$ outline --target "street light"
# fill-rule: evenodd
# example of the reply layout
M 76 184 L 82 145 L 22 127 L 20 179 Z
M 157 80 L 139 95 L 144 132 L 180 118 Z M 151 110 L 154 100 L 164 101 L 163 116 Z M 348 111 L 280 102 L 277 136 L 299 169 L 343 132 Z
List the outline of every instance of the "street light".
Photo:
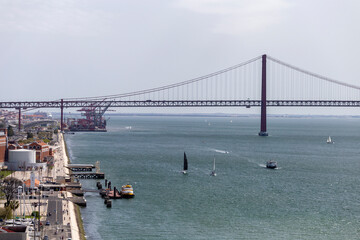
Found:
M 22 216 L 22 209 L 21 202 L 21 198 L 23 190 L 23 187 L 22 186 L 18 186 L 18 198 L 20 205 L 19 203 L 20 207 L 20 213 Z M 25 206 L 24 207 L 25 209 Z

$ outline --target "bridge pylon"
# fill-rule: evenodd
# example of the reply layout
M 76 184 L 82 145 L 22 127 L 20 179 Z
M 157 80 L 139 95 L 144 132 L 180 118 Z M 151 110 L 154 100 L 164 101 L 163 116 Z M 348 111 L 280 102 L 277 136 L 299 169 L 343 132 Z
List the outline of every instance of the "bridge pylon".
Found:
M 60 128 L 61 132 L 63 132 L 63 107 L 64 109 L 63 99 L 61 99 L 61 106 L 60 104 L 61 113 Z
M 266 107 L 266 57 L 267 57 L 265 53 L 263 56 L 262 54 L 262 81 L 261 100 L 261 120 L 259 136 L 268 136 L 267 129 L 267 125 L 266 120 L 267 122 Z
M 19 109 L 18 116 L 18 130 L 20 133 L 21 129 L 21 109 L 19 106 L 18 111 Z

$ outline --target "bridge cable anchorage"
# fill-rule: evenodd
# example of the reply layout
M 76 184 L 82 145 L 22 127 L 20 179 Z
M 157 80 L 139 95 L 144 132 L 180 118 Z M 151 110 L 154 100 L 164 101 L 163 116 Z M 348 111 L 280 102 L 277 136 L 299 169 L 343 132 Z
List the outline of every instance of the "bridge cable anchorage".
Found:
M 82 100 L 94 100 L 94 101 L 102 99 L 116 98 L 120 98 L 133 96 L 156 92 L 165 90 L 190 84 L 196 82 L 225 73 L 249 64 L 258 60 L 263 56 L 259 56 L 257 57 L 247 61 L 219 71 L 212 73 L 199 77 L 181 82 L 168 85 L 160 87 L 149 89 L 138 91 L 120 94 L 108 95 L 92 97 L 74 98 L 64 98 L 64 100 L 75 100 L 73 101 Z

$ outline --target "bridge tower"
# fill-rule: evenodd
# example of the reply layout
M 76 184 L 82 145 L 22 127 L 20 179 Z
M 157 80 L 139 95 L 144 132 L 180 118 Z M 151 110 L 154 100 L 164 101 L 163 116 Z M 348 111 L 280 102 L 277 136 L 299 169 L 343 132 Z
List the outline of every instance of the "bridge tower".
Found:
M 61 104 L 60 109 L 61 107 L 61 118 L 60 123 L 61 121 L 60 125 L 60 129 L 62 133 L 63 129 L 63 107 L 64 109 L 63 103 L 63 99 L 61 99 Z
M 18 115 L 18 130 L 20 133 L 21 129 L 21 107 L 19 107 L 18 110 L 19 110 Z
M 267 126 L 266 119 L 267 121 L 266 110 L 266 54 L 265 54 L 263 55 L 262 56 L 262 80 L 261 99 L 261 122 L 259 136 L 268 136 L 267 130 Z

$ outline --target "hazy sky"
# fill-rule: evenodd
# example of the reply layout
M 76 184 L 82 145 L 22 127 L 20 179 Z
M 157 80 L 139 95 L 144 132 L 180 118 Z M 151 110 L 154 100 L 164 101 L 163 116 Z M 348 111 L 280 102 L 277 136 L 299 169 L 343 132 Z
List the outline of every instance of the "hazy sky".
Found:
M 0 0 L 0 76 L 1 88 L 0 101 L 58 99 L 63 98 L 114 94 L 134 91 L 161 86 L 186 80 L 213 72 L 245 61 L 265 53 L 296 66 L 345 82 L 360 85 L 359 57 L 360 53 L 360 1 L 302 0 L 141 0 L 42 0 Z

